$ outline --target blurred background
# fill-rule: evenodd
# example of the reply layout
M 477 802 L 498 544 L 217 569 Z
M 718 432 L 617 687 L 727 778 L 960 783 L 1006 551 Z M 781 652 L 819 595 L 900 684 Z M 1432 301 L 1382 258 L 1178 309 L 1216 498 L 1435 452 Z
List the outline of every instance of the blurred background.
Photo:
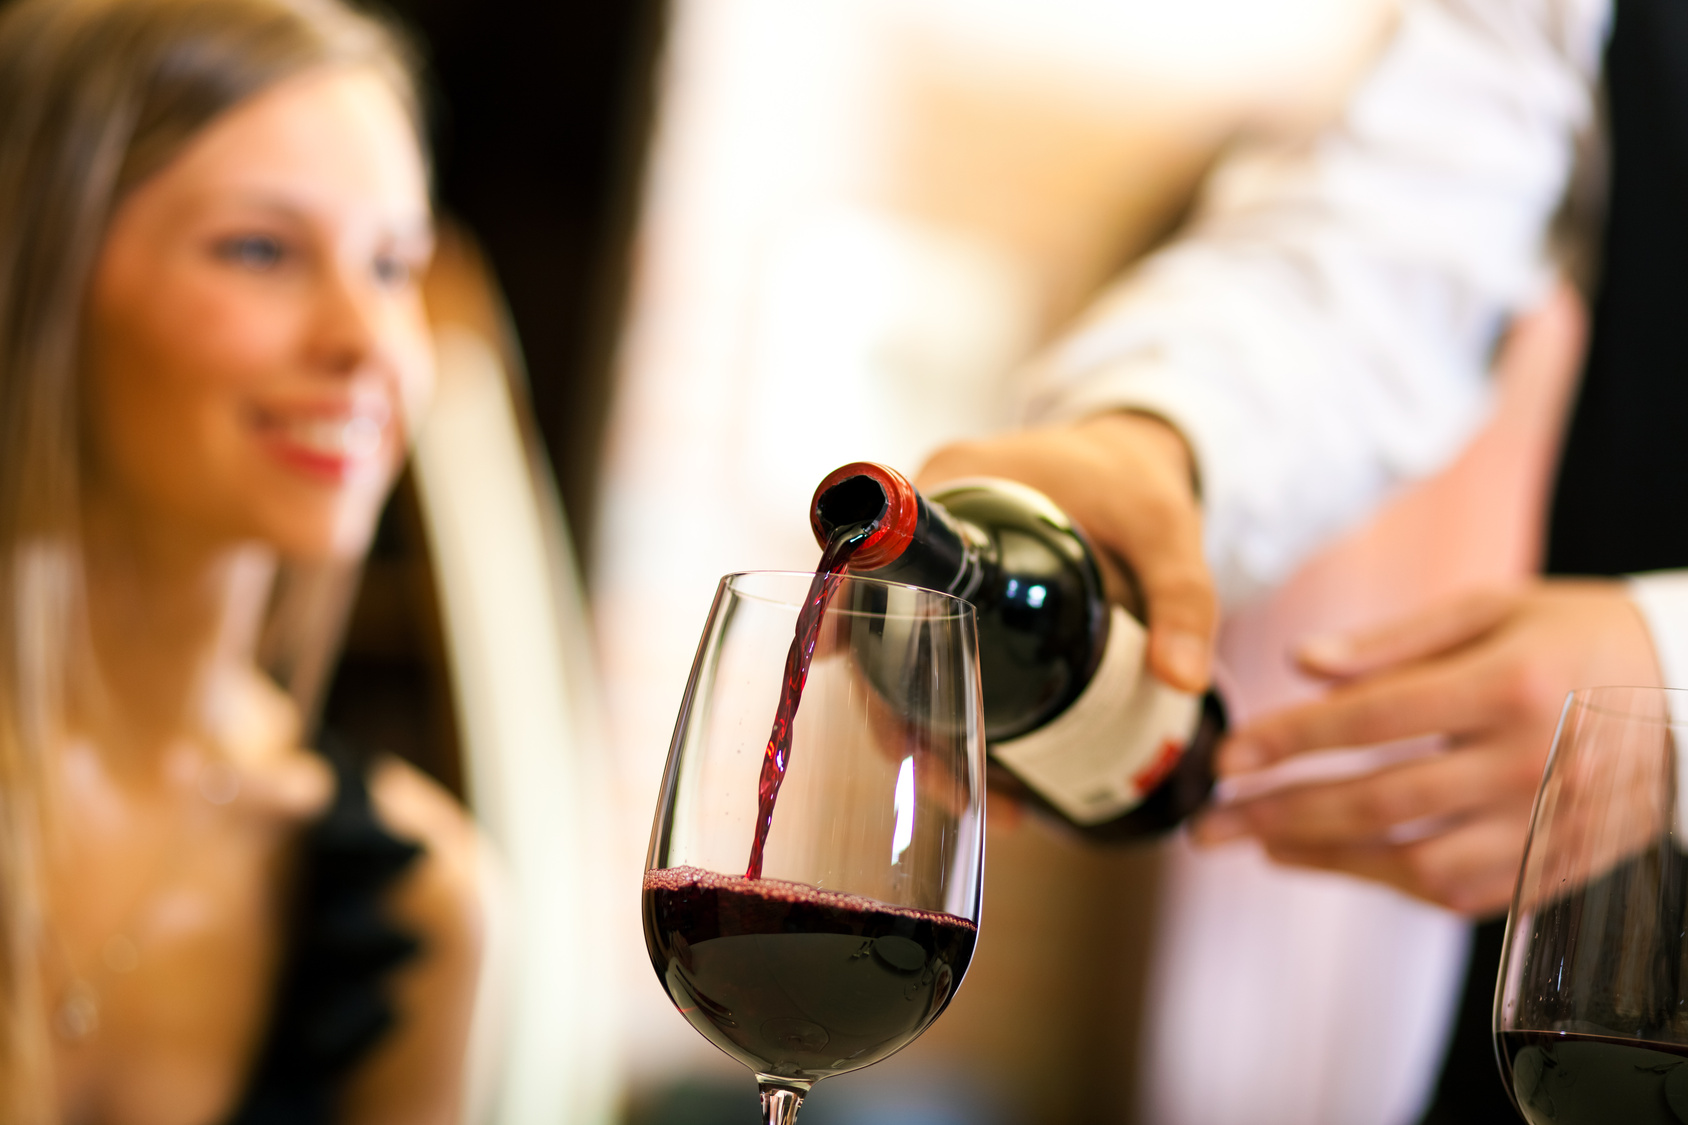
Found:
M 365 572 L 325 716 L 361 741 L 405 754 L 469 800 L 502 850 L 515 904 L 501 948 L 502 999 L 485 1012 L 478 1100 L 507 1122 L 737 1123 L 755 1119 L 751 1079 L 675 1014 L 646 959 L 637 919 L 638 880 L 671 723 L 717 578 L 730 570 L 814 566 L 805 509 L 815 482 L 842 461 L 875 458 L 912 471 L 939 442 L 1008 426 L 1016 415 L 1014 371 L 1110 278 L 1178 225 L 1216 159 L 1241 146 L 1297 145 L 1330 114 L 1389 26 L 1392 0 L 635 0 L 596 5 L 502 0 L 402 0 L 391 5 L 414 29 L 430 61 L 440 206 L 465 235 L 453 259 L 473 284 L 434 287 L 442 357 L 442 393 Z M 1159 847 L 1096 850 L 1030 820 L 991 828 L 980 952 L 952 1010 L 909 1050 L 872 1070 L 823 1083 L 804 1110 L 805 1123 L 1137 1121 L 1142 998 L 1153 967 Z

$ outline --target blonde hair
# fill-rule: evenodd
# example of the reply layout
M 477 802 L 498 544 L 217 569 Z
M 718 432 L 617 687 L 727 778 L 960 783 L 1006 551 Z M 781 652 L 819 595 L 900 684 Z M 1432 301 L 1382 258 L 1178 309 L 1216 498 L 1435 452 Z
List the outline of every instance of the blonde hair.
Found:
M 288 77 L 326 66 L 371 67 L 384 74 L 415 115 L 414 67 L 403 40 L 384 23 L 334 0 L 15 0 L 0 12 L 0 1121 L 21 1123 L 51 1120 L 44 1011 L 36 970 L 40 912 L 39 861 L 45 753 L 60 724 L 83 601 L 79 509 L 82 313 L 90 280 L 112 211 L 129 190 L 168 163 L 210 120 Z M 314 608 L 320 628 L 290 626 L 273 658 L 292 674 L 320 681 L 334 629 L 321 624 L 338 609 L 330 581 L 306 573 L 281 583 L 282 597 Z

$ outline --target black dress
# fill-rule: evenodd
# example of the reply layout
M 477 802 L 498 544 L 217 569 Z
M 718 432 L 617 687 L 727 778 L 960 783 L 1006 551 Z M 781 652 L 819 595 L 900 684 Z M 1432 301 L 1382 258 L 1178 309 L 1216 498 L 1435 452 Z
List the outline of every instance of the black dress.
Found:
M 361 757 L 338 740 L 327 738 L 321 751 L 333 769 L 337 787 L 329 808 L 304 833 L 287 945 L 267 1032 L 239 1105 L 225 1125 L 325 1125 L 338 1119 L 339 1094 L 344 1082 L 390 1029 L 396 1018 L 386 989 L 390 975 L 420 952 L 420 942 L 386 918 L 382 904 L 387 892 L 423 851 L 419 846 L 393 836 L 376 818 Z

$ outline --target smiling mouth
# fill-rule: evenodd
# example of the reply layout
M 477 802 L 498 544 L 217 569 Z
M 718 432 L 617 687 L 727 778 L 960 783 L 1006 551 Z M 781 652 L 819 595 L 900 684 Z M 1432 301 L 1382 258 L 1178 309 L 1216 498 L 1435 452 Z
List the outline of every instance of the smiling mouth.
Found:
M 283 414 L 260 409 L 253 414 L 256 425 L 271 451 L 285 462 L 312 475 L 339 480 L 374 463 L 383 449 L 389 414 L 383 407 L 360 405 L 359 409 L 344 412 Z

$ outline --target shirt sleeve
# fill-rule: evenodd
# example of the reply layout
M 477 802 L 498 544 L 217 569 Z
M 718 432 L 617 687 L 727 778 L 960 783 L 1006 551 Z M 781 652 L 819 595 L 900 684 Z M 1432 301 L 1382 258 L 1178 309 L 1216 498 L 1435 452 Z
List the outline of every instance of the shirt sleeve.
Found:
M 1668 570 L 1635 575 L 1628 580 L 1629 594 L 1642 616 L 1651 636 L 1665 686 L 1682 688 L 1688 687 L 1688 570 Z
M 1223 602 L 1234 605 L 1282 580 L 1310 550 L 1376 506 L 1394 486 L 1442 466 L 1481 422 L 1488 399 L 1487 361 L 1507 318 L 1540 293 L 1551 274 L 1546 232 L 1568 184 L 1579 135 L 1593 119 L 1593 90 L 1609 14 L 1608 0 L 1408 0 L 1390 43 L 1337 122 L 1304 150 L 1265 158 L 1238 157 L 1219 171 L 1189 232 L 1117 283 L 1030 371 L 1028 418 L 1048 424 L 1120 408 L 1160 414 L 1182 430 L 1195 452 L 1206 511 L 1207 551 Z

